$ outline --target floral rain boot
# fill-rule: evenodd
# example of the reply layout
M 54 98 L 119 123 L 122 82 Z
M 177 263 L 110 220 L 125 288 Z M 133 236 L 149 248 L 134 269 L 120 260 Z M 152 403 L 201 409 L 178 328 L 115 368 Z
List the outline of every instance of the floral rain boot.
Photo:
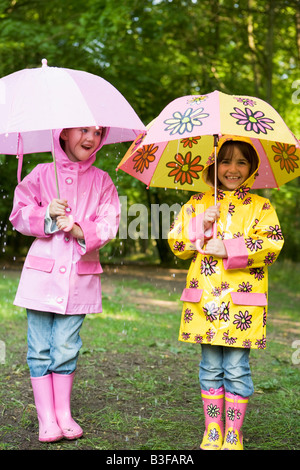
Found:
M 225 395 L 225 409 L 226 423 L 224 443 L 223 442 L 222 450 L 243 450 L 243 438 L 241 430 L 245 415 L 248 402 L 248 398 L 246 398 L 226 392 Z
M 205 430 L 202 442 L 200 445 L 200 449 L 205 450 L 220 450 L 222 446 L 223 440 L 223 435 L 224 429 L 222 415 L 223 415 L 224 399 L 224 390 L 223 386 L 218 389 L 211 388 L 207 391 L 201 390 L 201 394 L 203 402 L 203 406 L 205 418 Z

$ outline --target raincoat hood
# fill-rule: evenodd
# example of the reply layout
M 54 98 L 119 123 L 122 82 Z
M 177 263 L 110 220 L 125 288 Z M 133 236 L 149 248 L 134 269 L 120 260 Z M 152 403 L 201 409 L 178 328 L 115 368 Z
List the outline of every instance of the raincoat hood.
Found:
M 63 129 L 57 129 L 53 131 L 53 147 L 54 145 L 53 154 L 53 158 L 55 158 L 57 168 L 60 169 L 67 168 L 72 163 L 65 152 L 62 148 L 60 142 L 60 135 Z M 101 139 L 100 143 L 98 147 L 91 155 L 86 161 L 79 162 L 79 172 L 83 173 L 92 166 L 95 161 L 97 152 L 100 150 L 105 143 L 109 132 L 109 128 L 104 128 L 104 134 Z
M 219 154 L 220 150 L 225 142 L 232 141 L 239 141 L 247 143 L 251 145 L 255 152 L 257 156 L 258 161 L 257 168 L 249 176 L 246 181 L 239 186 L 246 187 L 244 186 L 251 188 L 253 185 L 255 180 L 258 175 L 258 171 L 260 164 L 260 160 L 259 155 L 255 147 L 249 138 L 240 136 L 230 135 L 222 135 L 218 141 L 217 154 L 217 159 Z M 207 161 L 202 173 L 202 177 L 205 183 L 211 187 L 214 187 L 213 183 L 208 180 L 208 171 L 210 167 L 214 164 L 214 149 Z

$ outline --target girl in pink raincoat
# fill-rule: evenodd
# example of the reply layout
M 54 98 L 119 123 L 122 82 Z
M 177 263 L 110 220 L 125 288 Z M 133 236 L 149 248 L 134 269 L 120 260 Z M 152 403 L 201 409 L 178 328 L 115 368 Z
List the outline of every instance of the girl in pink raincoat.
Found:
M 54 134 L 54 147 L 59 186 L 61 197 L 57 198 L 54 163 L 40 164 L 16 187 L 12 212 L 9 218 L 12 224 L 21 234 L 36 237 L 26 257 L 14 304 L 27 309 L 28 325 L 28 351 L 27 356 L 39 424 L 39 440 L 45 442 L 57 441 L 63 438 L 74 439 L 81 437 L 83 431 L 71 416 L 70 399 L 79 350 L 82 344 L 79 334 L 85 315 L 102 311 L 100 275 L 102 271 L 99 259 L 99 249 L 116 236 L 119 224 L 120 206 L 116 189 L 109 175 L 93 165 L 97 152 L 103 144 L 110 129 L 88 127 L 57 130 Z
M 214 205 L 214 189 L 194 195 L 182 209 L 169 235 L 169 243 L 174 254 L 183 259 L 192 258 L 187 278 L 187 283 L 182 295 L 183 306 L 179 337 L 181 341 L 201 344 L 202 356 L 199 375 L 205 418 L 205 432 L 200 448 L 206 450 L 217 450 L 222 449 L 243 450 L 243 442 L 241 430 L 249 397 L 254 392 L 249 363 L 250 348 L 264 349 L 266 345 L 266 333 L 268 286 L 268 267 L 275 262 L 283 245 L 283 237 L 276 213 L 269 200 L 249 192 L 259 168 L 259 156 L 247 137 L 223 136 L 219 141 L 217 166 L 218 184 L 217 205 Z M 203 171 L 203 178 L 213 187 L 213 160 L 210 159 Z M 217 221 L 217 237 L 213 237 L 212 226 Z M 201 252 L 197 252 L 198 239 L 204 247 Z M 223 424 L 224 394 L 225 398 L 225 434 Z

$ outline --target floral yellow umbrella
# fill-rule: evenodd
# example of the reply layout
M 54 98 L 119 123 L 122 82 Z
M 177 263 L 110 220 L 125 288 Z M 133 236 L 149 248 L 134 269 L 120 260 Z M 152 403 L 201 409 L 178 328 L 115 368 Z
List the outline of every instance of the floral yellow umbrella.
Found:
M 117 167 L 141 181 L 149 187 L 159 187 L 190 190 L 198 193 L 209 189 L 201 177 L 201 172 L 222 134 L 249 137 L 260 155 L 261 163 L 258 176 L 252 188 L 271 188 L 278 187 L 299 176 L 300 172 L 299 162 L 300 156 L 300 147 L 299 142 L 290 130 L 276 110 L 270 105 L 261 99 L 247 96 L 230 95 L 217 91 L 204 95 L 193 95 L 180 97 L 168 104 L 157 117 L 147 127 L 147 131 L 137 137 Z

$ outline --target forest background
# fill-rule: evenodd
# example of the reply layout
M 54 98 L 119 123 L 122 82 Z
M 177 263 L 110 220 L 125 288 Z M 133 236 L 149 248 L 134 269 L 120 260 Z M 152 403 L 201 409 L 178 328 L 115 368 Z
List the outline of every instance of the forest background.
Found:
M 300 4 L 298 0 L 200 0 L 50 0 L 0 0 L 0 78 L 23 68 L 40 67 L 42 58 L 47 58 L 48 65 L 84 70 L 103 77 L 115 86 L 126 98 L 146 125 L 171 101 L 180 96 L 192 94 L 205 94 L 217 90 L 230 94 L 240 94 L 258 97 L 267 101 L 279 112 L 295 135 L 300 139 Z M 127 143 L 104 147 L 99 153 L 96 164 L 109 173 L 116 185 L 120 196 L 125 196 L 128 208 L 137 203 L 148 207 L 149 225 L 151 224 L 151 205 L 182 203 L 189 199 L 191 192 L 150 188 L 148 191 L 143 184 L 121 171 L 114 170 L 130 145 Z M 0 155 L 0 256 L 4 261 L 21 260 L 32 240 L 13 231 L 8 219 L 12 207 L 13 191 L 16 184 L 17 162 L 14 156 Z M 300 261 L 299 213 L 300 183 L 298 179 L 277 190 L 260 191 L 275 205 L 285 236 L 285 244 L 281 257 Z M 161 231 L 156 238 L 142 238 L 137 225 L 135 237 L 124 239 L 118 237 L 102 250 L 101 261 L 134 260 L 142 259 L 155 263 L 168 264 L 175 262 Z M 51 160 L 51 155 L 26 155 L 23 166 L 23 178 L 38 162 Z M 139 215 L 127 215 L 127 224 Z

